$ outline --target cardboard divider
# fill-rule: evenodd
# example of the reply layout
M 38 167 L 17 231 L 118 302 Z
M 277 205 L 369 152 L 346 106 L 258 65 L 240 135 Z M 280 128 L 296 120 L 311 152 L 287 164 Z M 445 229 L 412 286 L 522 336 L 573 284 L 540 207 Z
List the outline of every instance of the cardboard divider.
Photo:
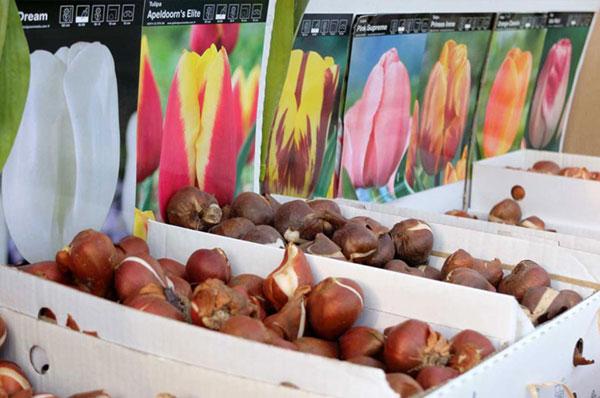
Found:
M 525 196 L 519 203 L 523 212 L 523 218 L 535 215 L 545 221 L 547 228 L 554 229 L 560 234 L 568 234 L 600 240 L 600 214 L 597 210 L 597 199 L 600 195 L 600 181 L 584 180 L 553 175 L 540 174 L 526 171 L 538 160 L 552 160 L 561 167 L 585 167 L 590 171 L 600 171 L 600 158 L 579 155 L 529 150 L 522 150 L 501 156 L 476 162 L 473 165 L 471 188 L 470 206 L 473 213 L 479 216 L 487 215 L 493 206 L 505 198 L 509 198 L 512 187 L 518 184 L 525 189 Z M 507 166 L 525 169 L 521 170 L 506 169 Z
M 64 397 L 77 393 L 99 389 L 103 389 L 113 397 L 144 397 L 149 398 L 168 393 L 180 398 L 191 397 L 194 390 L 203 397 L 220 397 L 227 396 L 262 397 L 266 396 L 289 397 L 324 397 L 292 388 L 255 381 L 204 368 L 193 366 L 126 348 L 30 317 L 0 306 L 0 317 L 6 322 L 9 334 L 5 345 L 0 352 L 0 358 L 17 363 L 22 369 L 36 391 L 46 391 Z M 38 372 L 45 365 L 43 374 Z
M 532 325 L 520 309 L 514 298 L 459 286 L 355 264 L 334 259 L 306 254 L 316 282 L 331 276 L 351 278 L 360 284 L 364 294 L 364 313 L 357 323 L 368 325 L 382 330 L 409 318 L 416 318 L 430 323 L 448 338 L 464 329 L 474 329 L 491 338 L 498 346 L 506 342 L 511 343 L 533 330 Z M 202 248 L 222 248 L 231 262 L 234 275 L 240 273 L 254 273 L 264 278 L 282 262 L 284 250 L 254 243 L 186 229 L 155 222 L 149 224 L 149 244 L 152 254 L 157 258 L 168 257 L 184 263 L 195 250 Z M 490 319 L 473 315 L 492 312 L 497 315 Z M 435 298 L 444 296 L 444 301 Z

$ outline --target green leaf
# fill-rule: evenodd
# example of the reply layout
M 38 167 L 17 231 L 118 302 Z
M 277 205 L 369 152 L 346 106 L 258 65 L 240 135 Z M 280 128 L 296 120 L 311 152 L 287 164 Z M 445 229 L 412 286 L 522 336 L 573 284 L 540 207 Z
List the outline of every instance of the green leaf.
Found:
M 326 145 L 326 150 L 318 182 L 312 196 L 315 197 L 326 197 L 330 187 L 334 170 L 337 141 L 337 135 L 333 132 L 330 136 Z
M 17 8 L 14 0 L 0 0 L 0 171 L 1 171 L 9 155 L 22 118 L 29 85 L 30 67 L 30 60 L 28 44 L 24 34 Z M 3 22 L 6 19 L 5 30 L 3 30 Z M 1 16 L 6 14 L 6 18 Z
M 248 135 L 245 140 L 238 154 L 238 157 L 236 163 L 236 186 L 235 195 L 236 197 L 241 193 L 244 182 L 242 177 L 242 173 L 247 163 L 248 158 L 251 148 L 254 143 L 256 127 L 254 127 Z
M 342 197 L 348 199 L 358 200 L 358 195 L 357 197 L 356 192 L 351 180 L 348 172 L 345 167 L 342 167 Z
M 263 115 L 261 151 L 261 160 L 260 181 L 263 181 L 266 173 L 266 161 L 267 151 L 273 119 L 277 108 L 287 73 L 290 57 L 296 33 L 302 16 L 309 0 L 278 0 L 276 3 L 269 57 L 266 75 L 265 97 Z

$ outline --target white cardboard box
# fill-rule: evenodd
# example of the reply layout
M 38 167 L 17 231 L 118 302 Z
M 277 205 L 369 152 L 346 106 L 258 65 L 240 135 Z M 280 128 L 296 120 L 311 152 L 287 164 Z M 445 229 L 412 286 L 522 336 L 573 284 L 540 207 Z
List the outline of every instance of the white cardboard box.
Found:
M 585 167 L 591 171 L 600 171 L 600 158 L 588 156 L 530 150 L 522 150 L 493 158 L 482 160 L 474 163 L 471 184 L 470 209 L 477 215 L 487 215 L 493 206 L 505 198 L 509 198 L 512 187 L 518 185 L 524 188 L 526 195 L 519 203 L 522 209 L 524 218 L 533 215 L 540 217 L 550 229 L 554 229 L 563 234 L 570 234 L 586 238 L 600 239 L 600 181 L 584 180 L 559 176 L 541 174 L 524 171 L 540 160 L 552 160 L 561 167 Z M 506 169 L 507 166 L 525 169 L 521 170 Z
M 259 382 L 204 368 L 198 367 L 140 352 L 42 321 L 0 306 L 0 315 L 7 325 L 9 335 L 5 345 L 0 351 L 0 358 L 17 363 L 21 368 L 36 391 L 53 393 L 63 397 L 91 390 L 103 389 L 114 398 L 151 398 L 163 393 L 168 393 L 178 398 L 205 397 L 230 397 L 239 396 L 260 398 L 267 396 L 307 398 L 319 396 L 288 387 Z M 40 373 L 46 364 L 46 372 Z

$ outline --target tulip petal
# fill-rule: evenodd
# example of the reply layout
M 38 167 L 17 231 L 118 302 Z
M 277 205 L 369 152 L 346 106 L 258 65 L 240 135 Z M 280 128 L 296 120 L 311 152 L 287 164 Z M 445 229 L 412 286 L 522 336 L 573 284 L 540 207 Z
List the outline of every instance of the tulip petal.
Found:
M 234 118 L 234 122 L 236 134 L 235 142 L 236 140 L 236 151 L 238 153 L 243 144 L 245 133 L 244 135 L 243 114 L 243 94 L 245 83 L 245 75 L 242 67 L 238 66 L 233 75 L 232 80 L 232 89 L 233 99 L 232 118 Z
M 3 203 L 9 231 L 19 250 L 28 261 L 35 262 L 51 258 L 81 230 L 89 228 L 100 229 L 109 211 L 116 189 L 119 165 L 119 135 L 118 102 L 114 61 L 107 47 L 98 43 L 79 43 L 72 53 L 66 49 L 60 51 L 61 58 L 45 51 L 36 51 L 31 56 L 32 73 L 25 113 L 3 177 Z M 90 73 L 96 78 L 89 79 Z M 63 59 L 70 63 L 65 65 Z
M 232 92 L 230 67 L 226 51 L 222 48 L 211 63 L 207 65 L 204 75 L 205 82 L 199 100 L 202 104 L 200 132 L 195 144 L 196 154 L 196 175 L 198 187 L 202 190 L 213 194 L 221 206 L 232 203 L 235 191 L 236 179 L 236 163 L 237 155 L 235 122 L 230 113 L 234 105 Z
M 119 111 L 117 85 L 114 61 L 109 49 L 100 43 L 92 43 L 75 55 L 65 74 L 64 83 L 65 96 L 73 130 L 77 165 L 76 174 L 76 189 L 70 223 L 65 226 L 65 233 L 72 238 L 83 229 L 90 228 L 100 229 L 113 201 L 118 179 L 120 152 Z M 88 78 L 92 72 L 95 79 Z
M 444 143 L 444 135 L 445 117 L 448 86 L 446 71 L 442 63 L 438 61 L 434 66 L 430 75 L 426 88 L 424 99 L 421 123 L 421 134 L 419 143 L 421 160 L 424 170 L 431 175 L 436 175 L 439 171 L 441 159 L 440 157 Z
M 166 207 L 171 197 L 180 189 L 186 186 L 195 185 L 196 177 L 195 156 L 195 143 L 200 131 L 200 122 L 201 107 L 199 103 L 200 79 L 203 70 L 202 59 L 198 54 L 184 51 L 179 61 L 171 87 L 166 108 L 158 184 L 159 192 L 159 207 L 163 220 L 166 220 Z M 217 50 L 209 50 L 204 54 L 209 58 L 214 58 Z
M 544 148 L 552 139 L 556 131 L 562 115 L 566 97 L 570 71 L 572 46 L 569 39 L 563 38 L 553 45 L 549 52 L 544 65 L 539 75 L 536 89 L 532 103 L 529 130 L 529 137 L 532 147 L 539 149 Z
M 238 40 L 241 25 L 238 23 L 229 23 L 227 24 L 221 24 L 217 25 L 219 29 L 220 39 L 220 45 L 224 47 L 229 55 L 234 51 Z
M 163 117 L 159 91 L 150 62 L 147 37 L 143 35 L 141 45 L 141 51 L 139 85 L 138 97 L 137 144 L 137 183 L 141 182 L 154 173 L 159 164 L 163 130 Z
M 135 210 L 134 227 L 134 235 L 141 238 L 145 240 L 147 239 L 148 230 L 148 226 L 149 220 L 155 221 L 154 215 L 152 211 L 146 211 L 142 212 L 142 211 L 136 208 Z
M 190 47 L 191 51 L 202 54 L 211 47 L 212 44 L 216 45 L 220 48 L 220 24 L 199 24 L 191 26 L 190 39 Z
M 532 56 L 530 52 L 523 52 L 516 47 L 508 53 L 496 76 L 488 101 L 484 125 L 483 144 L 484 157 L 496 156 L 508 152 L 517 134 L 525 102 L 532 64 Z
M 380 106 L 374 121 L 373 130 L 365 161 L 365 170 L 375 170 L 371 183 L 365 181 L 368 185 L 382 186 L 387 183 L 398 167 L 401 160 L 405 153 L 408 146 L 410 135 L 409 127 L 410 123 L 410 110 L 411 104 L 410 81 L 407 71 L 403 63 L 398 61 L 386 64 L 385 81 Z

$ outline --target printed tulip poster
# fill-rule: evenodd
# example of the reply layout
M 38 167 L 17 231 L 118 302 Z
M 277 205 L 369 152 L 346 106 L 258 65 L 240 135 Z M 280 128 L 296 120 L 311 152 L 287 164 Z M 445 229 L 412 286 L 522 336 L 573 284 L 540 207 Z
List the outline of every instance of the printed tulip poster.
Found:
M 90 228 L 103 231 L 116 241 L 131 232 L 133 225 L 133 207 L 128 208 L 127 185 L 128 165 L 131 159 L 135 164 L 135 153 L 129 152 L 126 143 L 127 127 L 136 110 L 141 21 L 143 5 L 140 1 L 113 1 L 109 4 L 98 5 L 87 2 L 23 1 L 16 1 L 29 49 L 30 71 L 28 91 L 23 114 L 12 149 L 2 172 L 2 205 L 9 236 L 8 262 L 15 263 L 24 260 L 30 263 L 54 259 L 56 252 L 67 246 L 78 232 Z
M 579 63 L 581 59 L 594 13 L 548 13 L 548 25 L 538 76 L 524 136 L 528 147 L 533 149 L 556 151 L 560 149 L 567 117 L 567 106 L 571 94 Z
M 388 201 L 394 199 L 397 191 L 403 191 L 398 181 L 403 181 L 405 159 L 411 136 L 417 128 L 419 107 L 417 99 L 420 84 L 421 68 L 426 46 L 430 15 L 380 15 L 359 17 L 354 28 L 346 96 L 340 174 L 339 196 L 366 201 Z
M 494 20 L 494 14 L 432 14 L 421 71 L 421 75 L 417 101 L 413 107 L 413 124 L 406 157 L 405 174 L 400 169 L 396 179 L 396 196 L 420 191 L 444 184 L 465 180 L 467 167 L 467 156 L 471 139 L 472 127 L 481 78 L 486 58 Z
M 337 179 L 336 171 L 339 155 L 338 134 L 340 130 L 343 107 L 342 97 L 344 78 L 346 73 L 352 18 L 351 14 L 342 15 L 328 14 L 306 14 L 303 18 L 295 41 L 281 98 L 272 126 L 270 135 L 263 138 L 265 176 L 261 186 L 263 192 L 306 198 L 315 197 L 334 197 Z
M 221 206 L 230 204 L 237 193 L 253 188 L 254 141 L 258 91 L 268 0 L 256 1 L 247 4 L 231 1 L 223 1 L 218 4 L 192 0 L 147 1 L 144 15 L 140 67 L 140 82 L 137 121 L 137 187 L 136 234 L 144 236 L 144 220 L 150 218 L 165 219 L 165 211 L 171 197 L 183 187 L 194 186 L 215 196 Z
M 476 125 L 477 149 L 473 152 L 475 160 L 497 156 L 526 147 L 526 141 L 524 134 L 527 127 L 527 116 L 532 103 L 536 81 L 541 65 L 541 61 L 547 30 L 547 14 L 499 14 L 489 50 L 488 62 L 480 92 Z

